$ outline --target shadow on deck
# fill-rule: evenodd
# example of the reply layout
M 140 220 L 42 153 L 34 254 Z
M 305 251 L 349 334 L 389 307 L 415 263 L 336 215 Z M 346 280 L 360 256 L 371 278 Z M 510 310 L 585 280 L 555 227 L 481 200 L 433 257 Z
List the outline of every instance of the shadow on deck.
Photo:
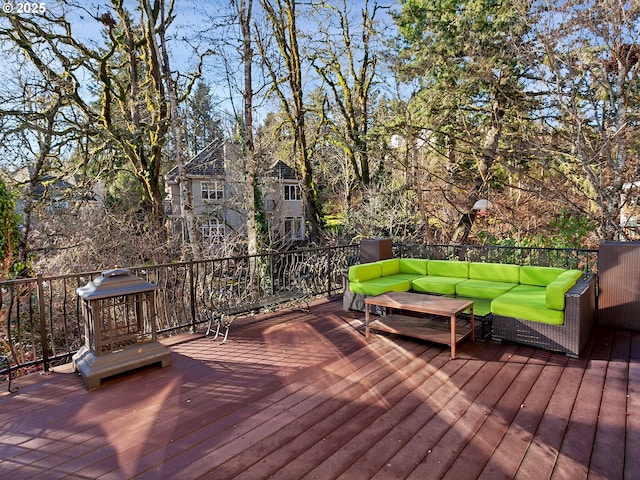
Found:
M 596 328 L 580 360 L 572 360 L 555 353 L 512 344 L 462 342 L 456 360 L 450 360 L 448 348 L 392 335 L 363 338 L 363 313 L 342 311 L 340 300 L 314 303 L 310 313 L 285 311 L 245 327 L 233 329 L 225 346 L 197 334 L 169 338 L 174 364 L 167 369 L 147 368 L 105 380 L 99 390 L 87 392 L 80 377 L 63 366 L 46 375 L 34 374 L 14 380 L 18 393 L 0 393 L 0 478 L 155 478 L 276 479 L 507 478 L 639 478 L 640 456 L 634 451 L 640 443 L 640 332 Z

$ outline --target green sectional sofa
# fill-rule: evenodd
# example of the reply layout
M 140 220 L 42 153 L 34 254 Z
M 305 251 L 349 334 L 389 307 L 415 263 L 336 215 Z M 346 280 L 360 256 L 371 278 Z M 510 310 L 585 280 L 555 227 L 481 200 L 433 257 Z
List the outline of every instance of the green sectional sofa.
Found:
M 562 352 L 574 357 L 578 356 L 587 339 L 594 321 L 595 311 L 595 277 L 577 270 L 565 270 L 561 268 L 480 262 L 396 258 L 351 266 L 348 270 L 345 280 L 344 308 L 364 311 L 364 297 L 377 295 L 390 291 L 412 291 L 422 293 L 445 295 L 474 300 L 474 313 L 479 317 L 491 316 L 493 325 L 493 340 L 508 340 Z

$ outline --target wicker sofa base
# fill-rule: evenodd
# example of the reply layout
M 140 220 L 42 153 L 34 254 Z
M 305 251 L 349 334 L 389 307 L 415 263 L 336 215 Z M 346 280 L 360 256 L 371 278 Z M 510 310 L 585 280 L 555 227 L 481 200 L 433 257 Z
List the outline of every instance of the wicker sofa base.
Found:
M 595 320 L 595 276 L 591 274 L 586 274 L 576 282 L 574 286 L 565 294 L 565 320 L 563 325 L 553 325 L 497 315 L 493 314 L 493 328 L 492 339 L 498 341 L 506 340 L 563 353 L 570 357 L 577 358 L 588 339 Z

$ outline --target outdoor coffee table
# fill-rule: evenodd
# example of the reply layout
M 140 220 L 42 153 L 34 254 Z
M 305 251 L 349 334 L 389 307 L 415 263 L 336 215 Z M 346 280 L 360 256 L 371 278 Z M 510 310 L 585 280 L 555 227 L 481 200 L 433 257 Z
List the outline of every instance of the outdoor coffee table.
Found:
M 365 336 L 369 337 L 369 330 L 373 329 L 408 336 L 451 346 L 451 359 L 456 358 L 456 344 L 468 336 L 474 341 L 474 324 L 473 301 L 457 299 L 433 295 L 405 292 L 387 292 L 386 294 L 365 298 Z M 392 312 L 398 310 L 428 314 L 441 317 L 448 317 L 449 323 L 436 319 L 415 317 Z M 456 326 L 457 315 L 470 308 L 470 320 L 469 327 Z M 370 305 L 382 306 L 388 310 L 385 314 L 370 322 Z

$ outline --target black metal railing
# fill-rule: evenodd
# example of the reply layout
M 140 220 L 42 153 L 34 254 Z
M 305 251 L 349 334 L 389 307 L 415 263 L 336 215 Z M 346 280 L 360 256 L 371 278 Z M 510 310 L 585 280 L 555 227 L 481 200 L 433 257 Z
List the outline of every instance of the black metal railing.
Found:
M 551 266 L 568 269 L 575 269 L 597 273 L 598 250 L 593 249 L 522 247 L 480 245 L 419 244 L 411 244 L 395 243 L 393 249 L 395 257 L 411 257 L 482 262 L 511 263 L 521 265 Z
M 311 296 L 331 296 L 342 292 L 342 268 L 357 262 L 359 245 L 310 249 L 197 261 L 128 268 L 132 273 L 157 285 L 158 333 L 168 335 L 175 332 L 194 331 L 212 315 L 211 302 L 222 291 L 230 298 L 245 299 L 250 291 L 252 299 L 276 294 L 295 285 Z M 71 356 L 82 345 L 84 329 L 76 290 L 101 274 L 97 271 L 57 276 L 38 275 L 34 278 L 0 282 L 0 355 L 6 355 L 10 360 L 12 370 L 29 371 L 40 369 L 48 370 L 52 365 L 69 361 Z M 0 370 L 0 379 L 8 374 L 5 368 Z
M 294 288 L 304 289 L 309 296 L 331 296 L 343 293 L 342 272 L 344 268 L 359 262 L 359 244 L 333 247 L 305 249 L 248 256 L 243 256 L 129 268 L 133 273 L 157 285 L 158 333 L 166 335 L 188 331 L 194 332 L 214 314 L 211 307 L 214 298 L 223 294 L 239 302 L 250 294 L 254 300 Z M 67 362 L 83 342 L 84 325 L 76 290 L 101 274 L 95 271 L 57 276 L 38 275 L 34 278 L 0 282 L 0 355 L 7 355 L 12 369 L 21 373 L 42 369 L 46 371 L 55 364 Z M 396 243 L 393 254 L 398 257 L 410 257 L 456 259 L 578 268 L 585 271 L 596 271 L 598 250 L 557 249 L 446 245 L 421 245 Z M 0 379 L 8 376 L 7 368 L 0 365 Z

